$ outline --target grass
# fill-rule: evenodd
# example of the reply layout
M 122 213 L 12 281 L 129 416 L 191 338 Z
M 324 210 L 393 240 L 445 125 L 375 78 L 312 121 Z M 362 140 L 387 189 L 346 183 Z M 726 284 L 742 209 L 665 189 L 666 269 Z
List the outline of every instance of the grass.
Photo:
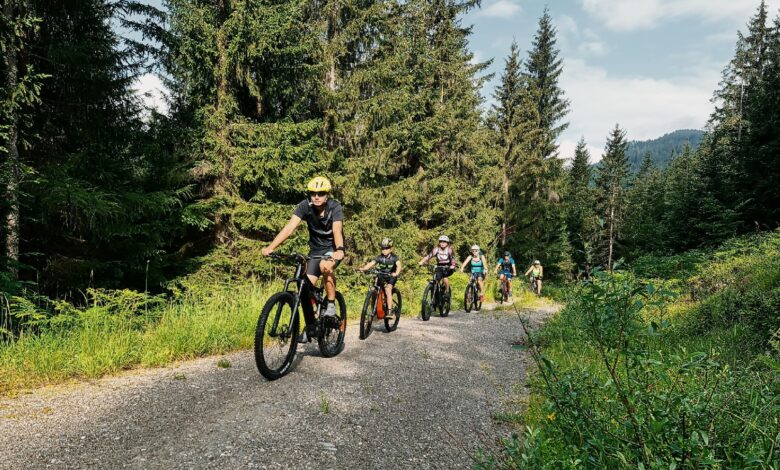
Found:
M 283 286 L 279 280 L 268 284 L 251 283 L 192 286 L 168 300 L 129 291 L 95 291 L 91 293 L 89 307 L 81 309 L 60 307 L 57 314 L 47 316 L 37 313 L 36 322 L 12 341 L 0 343 L 0 395 L 14 393 L 20 390 L 81 379 L 91 379 L 133 368 L 163 366 L 177 361 L 253 348 L 256 323 L 265 301 Z M 422 294 L 429 277 L 425 270 L 414 273 L 409 269 L 399 281 L 398 287 L 403 297 L 402 315 L 419 316 Z M 371 281 L 368 277 L 345 274 L 339 277 L 339 288 L 346 298 L 349 324 L 358 321 L 366 291 Z M 464 291 L 469 279 L 467 274 L 456 273 L 450 278 L 452 293 L 452 310 L 461 309 Z M 514 288 L 522 305 L 536 304 L 538 299 L 519 288 Z M 491 301 L 497 285 L 495 277 L 489 277 L 485 285 L 486 302 Z M 26 303 L 22 306 L 28 311 L 33 311 L 33 304 Z M 221 362 L 218 367 L 230 367 Z
M 503 451 L 497 454 L 479 454 L 481 468 L 634 468 L 648 461 L 653 468 L 780 468 L 780 316 L 780 230 L 772 233 L 737 238 L 710 252 L 695 252 L 669 257 L 643 257 L 634 264 L 635 274 L 617 275 L 636 279 L 639 285 L 647 282 L 677 294 L 659 306 L 647 304 L 640 311 L 635 332 L 625 338 L 633 347 L 605 353 L 619 359 L 619 385 L 612 378 L 597 345 L 610 339 L 610 325 L 622 307 L 619 298 L 591 297 L 590 303 L 582 300 L 592 292 L 569 288 L 555 291 L 556 298 L 566 299 L 566 307 L 549 321 L 535 337 L 536 351 L 540 352 L 539 371 L 532 376 L 528 408 L 521 415 L 510 409 L 493 417 L 515 427 L 516 435 L 503 441 Z M 636 431 L 648 451 L 635 453 L 636 445 L 623 446 L 620 439 L 632 439 Z M 632 390 L 630 412 L 621 404 L 620 385 Z M 628 414 L 640 417 L 632 425 Z

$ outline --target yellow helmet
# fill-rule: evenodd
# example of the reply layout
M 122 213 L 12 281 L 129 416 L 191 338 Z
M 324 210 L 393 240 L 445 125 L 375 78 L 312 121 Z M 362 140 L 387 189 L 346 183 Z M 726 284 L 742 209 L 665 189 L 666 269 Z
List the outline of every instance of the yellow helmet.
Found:
M 318 191 L 331 192 L 331 184 L 330 180 L 326 178 L 321 176 L 317 176 L 308 182 L 307 187 L 307 191 L 312 192 L 320 192 Z

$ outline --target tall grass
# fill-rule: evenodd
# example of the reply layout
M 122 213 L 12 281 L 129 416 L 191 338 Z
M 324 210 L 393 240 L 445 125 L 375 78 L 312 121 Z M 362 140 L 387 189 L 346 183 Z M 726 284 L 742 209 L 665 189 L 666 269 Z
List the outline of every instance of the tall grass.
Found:
M 515 436 L 504 441 L 501 453 L 479 455 L 482 468 L 780 468 L 780 231 L 732 240 L 716 251 L 661 258 L 646 257 L 634 266 L 642 278 L 630 273 L 598 276 L 594 282 L 569 289 L 565 308 L 531 339 L 531 349 L 539 369 L 531 379 L 532 393 Z
M 107 291 L 89 291 L 87 307 L 78 309 L 63 303 L 55 303 L 46 314 L 24 298 L 15 298 L 15 314 L 24 320 L 26 326 L 16 338 L 0 343 L 0 394 L 12 392 L 16 390 L 82 378 L 94 378 L 136 367 L 161 366 L 175 361 L 251 348 L 257 319 L 266 300 L 283 286 L 281 280 L 265 283 L 219 283 L 212 280 L 204 285 L 189 283 L 186 290 L 177 290 L 174 298 L 161 298 L 127 290 Z M 366 291 L 373 280 L 368 276 L 360 276 L 345 270 L 339 277 L 338 289 L 344 293 L 350 323 L 358 322 Z M 403 315 L 419 316 L 422 294 L 430 275 L 422 270 L 407 270 L 397 284 L 403 298 Z M 462 308 L 463 293 L 468 282 L 468 274 L 455 273 L 451 278 L 453 310 Z M 485 287 L 486 301 L 490 301 L 496 289 L 496 279 L 489 277 Z

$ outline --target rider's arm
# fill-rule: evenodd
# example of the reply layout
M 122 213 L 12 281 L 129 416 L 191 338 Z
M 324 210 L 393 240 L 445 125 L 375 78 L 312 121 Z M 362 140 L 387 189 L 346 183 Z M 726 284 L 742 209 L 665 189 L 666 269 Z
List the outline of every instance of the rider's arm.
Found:
M 418 264 L 421 265 L 425 264 L 426 263 L 430 260 L 433 255 L 433 251 L 431 251 L 431 252 L 427 254 L 422 258 Z
M 539 276 L 541 279 L 543 276 L 543 266 L 540 265 Z
M 486 257 L 484 255 L 480 255 L 483 265 L 484 268 L 487 268 L 488 264 Z
M 396 270 L 393 274 L 394 277 L 398 277 L 399 276 L 402 269 L 402 265 L 400 260 L 396 261 Z
M 516 265 L 513 261 L 512 266 L 513 277 L 517 277 L 516 266 Z
M 524 276 L 528 276 L 531 271 L 532 271 L 533 267 L 532 265 L 531 268 L 530 266 L 526 272 L 525 272 Z
M 263 254 L 266 256 L 272 252 L 285 241 L 289 238 L 289 237 L 295 230 L 300 223 L 302 219 L 296 215 L 293 215 L 288 222 L 269 245 L 263 250 Z
M 343 229 L 343 221 L 339 220 L 334 220 L 332 228 L 333 229 L 334 243 L 337 249 L 333 254 L 333 258 L 337 260 L 343 259 L 345 253 L 343 249 L 344 244 Z M 340 250 L 337 248 L 342 248 Z
M 494 272 L 496 274 L 498 274 L 499 267 L 501 266 L 500 260 L 495 267 Z
M 466 265 L 470 262 L 472 258 L 470 254 L 463 263 L 460 268 L 460 271 L 463 272 L 465 268 Z
M 365 271 L 369 269 L 370 269 L 376 265 L 376 261 L 374 260 L 373 260 L 369 262 L 364 266 L 360 268 L 360 271 Z

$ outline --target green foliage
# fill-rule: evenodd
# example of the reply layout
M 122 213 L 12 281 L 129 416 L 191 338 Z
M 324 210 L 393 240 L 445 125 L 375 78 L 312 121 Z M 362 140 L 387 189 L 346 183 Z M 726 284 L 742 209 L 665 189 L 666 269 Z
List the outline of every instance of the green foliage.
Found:
M 481 456 L 483 468 L 696 468 L 701 467 L 738 468 L 778 466 L 778 417 L 780 413 L 780 352 L 772 338 L 780 328 L 777 318 L 780 256 L 778 249 L 780 232 L 731 240 L 715 253 L 692 252 L 669 259 L 646 256 L 633 263 L 637 273 L 661 279 L 681 279 L 676 285 L 680 296 L 637 279 L 633 274 L 621 273 L 610 276 L 598 272 L 593 280 L 569 291 L 566 307 L 533 337 L 532 351 L 539 369 L 532 383 L 534 395 L 524 421 L 525 432 L 503 441 L 504 453 Z M 697 301 L 688 300 L 692 291 Z
M 690 147 L 691 151 L 695 152 L 702 141 L 704 135 L 704 131 L 689 129 L 681 129 L 664 135 L 655 139 L 644 141 L 630 141 L 627 149 L 627 153 L 630 167 L 632 173 L 636 173 L 640 171 L 645 157 L 649 155 L 654 166 L 661 169 L 666 168 L 674 158 L 682 154 L 686 146 Z

